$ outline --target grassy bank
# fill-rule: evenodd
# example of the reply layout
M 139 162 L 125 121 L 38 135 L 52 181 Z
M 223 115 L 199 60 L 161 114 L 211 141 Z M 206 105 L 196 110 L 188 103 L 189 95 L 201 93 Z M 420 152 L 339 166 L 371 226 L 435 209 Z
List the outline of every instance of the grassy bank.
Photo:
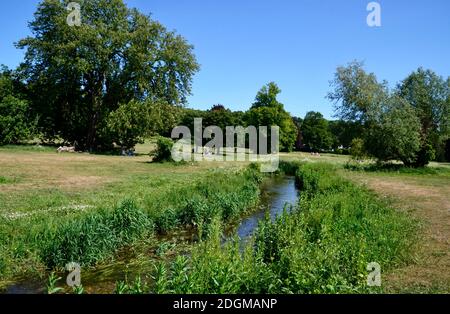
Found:
M 62 268 L 67 262 L 77 262 L 83 265 L 93 265 L 100 261 L 112 257 L 119 248 L 130 244 L 137 240 L 157 234 L 163 234 L 175 229 L 190 228 L 198 229 L 203 238 L 209 233 L 210 220 L 217 219 L 226 224 L 238 219 L 245 211 L 253 208 L 258 203 L 261 178 L 257 168 L 228 165 L 212 171 L 208 165 L 190 165 L 178 166 L 171 164 L 152 164 L 145 161 L 149 157 L 129 158 L 81 155 L 58 155 L 48 152 L 21 152 L 14 149 L 5 149 L 1 155 L 3 180 L 0 189 L 0 198 L 3 202 L 0 214 L 0 275 L 3 280 L 22 274 L 45 274 L 45 270 Z M 55 185 L 54 180 L 72 180 L 71 172 L 87 177 L 93 172 L 100 178 L 102 183 L 84 186 Z M 116 182 L 108 179 L 112 175 L 116 176 Z M 23 158 L 21 165 L 13 164 Z M 16 181 L 9 178 L 19 177 Z
M 375 262 L 380 264 L 382 274 L 409 262 L 410 255 L 416 241 L 416 223 L 406 214 L 395 211 L 369 191 L 352 183 L 337 174 L 333 165 L 317 163 L 301 165 L 296 172 L 297 181 L 302 190 L 300 202 L 296 211 L 290 214 L 286 213 L 273 222 L 268 219 L 261 223 L 252 243 L 248 245 L 242 250 L 237 240 L 222 246 L 220 239 L 220 221 L 214 220 L 212 237 L 195 248 L 190 258 L 180 257 L 170 265 L 159 264 L 154 275 L 155 281 L 148 287 L 149 291 L 159 293 L 341 293 L 380 292 L 383 288 L 367 287 L 368 263 Z M 121 283 L 119 287 L 120 292 L 137 292 Z

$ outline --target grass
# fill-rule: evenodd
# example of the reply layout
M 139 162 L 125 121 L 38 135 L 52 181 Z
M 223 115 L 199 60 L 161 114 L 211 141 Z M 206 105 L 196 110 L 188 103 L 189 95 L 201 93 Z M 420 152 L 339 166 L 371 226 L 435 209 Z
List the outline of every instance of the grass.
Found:
M 57 270 L 75 259 L 85 265 L 96 265 L 100 262 L 114 259 L 119 248 L 151 238 L 156 234 L 165 234 L 193 228 L 203 241 L 187 249 L 189 257 L 176 257 L 178 250 L 169 240 L 153 241 L 156 255 L 173 262 L 156 264 L 151 281 L 137 279 L 118 283 L 117 292 L 196 293 L 224 292 L 251 293 L 423 292 L 440 293 L 449 291 L 448 253 L 450 193 L 450 165 L 433 163 L 429 167 L 417 170 L 394 165 L 377 168 L 372 164 L 351 166 L 347 156 L 335 155 L 312 156 L 304 153 L 281 154 L 280 173 L 296 175 L 298 184 L 303 191 L 299 208 L 291 215 L 284 215 L 273 223 L 269 221 L 262 223 L 252 245 L 243 248 L 236 240 L 223 245 L 220 235 L 222 228 L 237 221 L 245 211 L 252 209 L 258 201 L 261 177 L 254 166 L 247 168 L 247 163 L 186 163 L 182 165 L 150 163 L 147 153 L 155 146 L 151 141 L 137 147 L 137 158 L 81 154 L 57 154 L 53 148 L 33 146 L 0 147 L 0 274 L 3 282 L 21 274 L 43 275 L 52 269 Z M 383 290 L 365 287 L 368 261 L 376 261 L 382 265 Z M 422 238 L 416 238 L 417 222 L 421 225 Z M 130 249 L 144 250 L 137 244 Z M 423 248 L 415 250 L 414 243 Z
M 213 164 L 207 163 L 178 165 L 149 163 L 149 157 L 143 156 L 133 158 L 114 156 L 95 156 L 84 154 L 57 154 L 53 152 L 24 152 L 16 148 L 0 148 L 0 164 L 2 177 L 19 176 L 20 180 L 0 185 L 0 225 L 0 273 L 4 279 L 29 272 L 42 274 L 45 269 L 60 268 L 67 262 L 75 261 L 89 266 L 114 255 L 117 249 L 149 234 L 166 233 L 174 229 L 187 227 L 200 228 L 202 234 L 207 235 L 210 218 L 218 217 L 225 222 L 236 220 L 243 212 L 252 208 L 258 202 L 260 177 L 256 169 L 245 170 L 245 164 Z
M 448 249 L 448 243 L 450 236 L 450 182 L 450 173 L 448 165 L 434 163 L 424 169 L 417 169 L 401 168 L 393 170 L 372 171 L 356 170 L 340 170 L 340 174 L 360 185 L 364 186 L 383 198 L 387 199 L 399 211 L 407 212 L 421 223 L 420 231 L 422 235 L 418 248 L 414 255 L 414 262 L 407 266 L 400 267 L 385 275 L 387 284 L 386 291 L 394 293 L 450 293 L 450 255 Z
M 407 214 L 398 212 L 377 198 L 374 194 L 336 174 L 336 166 L 318 163 L 312 164 L 300 165 L 296 174 L 298 183 L 302 188 L 302 194 L 299 206 L 295 212 L 290 214 L 286 212 L 273 223 L 269 218 L 260 225 L 252 243 L 242 249 L 238 240 L 222 245 L 220 234 L 220 221 L 216 220 L 212 222 L 212 232 L 209 238 L 193 250 L 191 258 L 179 257 L 168 265 L 159 265 L 155 271 L 153 285 L 148 285 L 148 291 L 159 293 L 341 293 L 361 293 L 382 292 L 381 288 L 371 288 L 367 286 L 367 265 L 371 262 L 380 263 L 383 273 L 409 263 L 416 239 L 417 224 Z M 122 291 L 126 291 L 127 284 L 121 283 Z M 134 293 L 134 289 L 128 286 L 128 292 Z

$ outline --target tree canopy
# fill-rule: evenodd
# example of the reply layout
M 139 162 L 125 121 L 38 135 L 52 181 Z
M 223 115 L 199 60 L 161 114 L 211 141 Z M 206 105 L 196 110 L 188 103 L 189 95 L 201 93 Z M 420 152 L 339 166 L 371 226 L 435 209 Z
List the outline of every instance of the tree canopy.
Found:
M 33 35 L 20 41 L 17 46 L 26 50 L 25 59 L 20 68 L 21 75 L 27 81 L 32 100 L 33 109 L 42 117 L 39 122 L 41 129 L 47 137 L 60 136 L 68 141 L 76 141 L 86 149 L 95 150 L 107 145 L 110 137 L 105 132 L 109 113 L 118 109 L 121 104 L 126 104 L 133 100 L 162 100 L 172 105 L 183 105 L 186 101 L 186 96 L 190 93 L 192 78 L 199 68 L 192 51 L 193 47 L 183 38 L 137 10 L 128 8 L 122 0 L 86 0 L 80 3 L 81 13 L 81 26 L 70 26 L 67 22 L 67 5 L 69 1 L 51 0 L 44 0 L 38 7 L 30 27 Z
M 435 158 L 435 151 L 439 152 L 442 160 L 445 155 L 446 142 L 449 138 L 449 122 L 450 118 L 449 95 L 449 83 L 432 71 L 419 68 L 398 85 L 397 89 L 392 92 L 388 90 L 386 82 L 379 83 L 373 73 L 367 74 L 361 62 L 352 62 L 346 67 L 339 67 L 331 84 L 333 91 L 328 94 L 328 98 L 335 102 L 337 114 L 342 120 L 358 123 L 362 128 L 362 135 L 366 148 L 370 155 L 384 161 L 394 159 L 402 160 L 405 164 L 418 167 L 423 166 Z
M 330 150 L 333 142 L 332 135 L 330 131 L 328 122 L 321 113 L 312 111 L 307 113 L 303 121 L 302 126 L 303 144 L 311 151 L 321 151 Z
M 284 110 L 284 105 L 277 101 L 277 96 L 281 91 L 275 83 L 271 82 L 263 87 L 261 89 L 256 95 L 255 102 L 249 111 L 246 112 L 244 119 L 247 125 L 252 125 L 256 127 L 263 126 L 279 126 L 280 130 L 280 150 L 285 151 L 291 151 L 294 149 L 298 134 L 297 128 L 292 118 L 288 112 Z

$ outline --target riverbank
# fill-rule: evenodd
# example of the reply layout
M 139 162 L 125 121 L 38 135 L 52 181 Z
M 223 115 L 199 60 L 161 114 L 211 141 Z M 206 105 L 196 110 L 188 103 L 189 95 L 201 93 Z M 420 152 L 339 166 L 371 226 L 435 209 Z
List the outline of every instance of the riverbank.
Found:
M 42 279 L 48 269 L 62 270 L 66 264 L 73 261 L 89 267 L 115 258 L 119 249 L 142 239 L 152 239 L 152 234 L 166 234 L 178 229 L 193 228 L 200 230 L 200 236 L 207 236 L 209 220 L 216 216 L 229 224 L 255 206 L 259 199 L 259 186 L 261 178 L 257 169 L 249 169 L 242 163 L 210 164 L 203 163 L 182 165 L 149 163 L 145 156 L 133 158 L 79 154 L 71 155 L 60 155 L 47 151 L 22 151 L 15 149 L 0 149 L 0 161 L 3 179 L 0 188 L 0 222 L 2 227 L 0 231 L 0 275 L 3 286 L 17 276 Z
M 215 222 L 211 238 L 195 247 L 190 258 L 179 256 L 176 261 L 169 264 L 161 263 L 154 274 L 154 284 L 146 287 L 144 291 L 154 293 L 283 293 L 379 293 L 384 291 L 382 285 L 368 283 L 374 281 L 376 284 L 377 268 L 383 274 L 411 262 L 410 257 L 415 248 L 417 233 L 416 221 L 406 214 L 397 211 L 365 189 L 355 185 L 338 174 L 334 165 L 316 163 L 300 165 L 296 172 L 297 182 L 301 190 L 300 202 L 296 210 L 290 212 L 286 211 L 273 222 L 270 218 L 261 223 L 252 241 L 242 250 L 238 240 L 222 245 L 220 239 L 220 223 Z M 120 293 L 136 293 L 135 286 L 119 282 Z

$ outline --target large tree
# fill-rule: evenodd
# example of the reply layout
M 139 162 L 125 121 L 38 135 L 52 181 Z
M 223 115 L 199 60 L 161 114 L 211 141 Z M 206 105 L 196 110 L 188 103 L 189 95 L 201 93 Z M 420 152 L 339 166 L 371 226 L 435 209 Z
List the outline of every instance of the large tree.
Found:
M 308 150 L 313 151 L 320 151 L 329 150 L 331 147 L 333 142 L 331 133 L 329 129 L 328 121 L 324 118 L 322 114 L 318 112 L 308 112 L 305 117 L 303 121 L 302 126 L 303 143 Z
M 398 85 L 398 95 L 408 101 L 415 109 L 421 123 L 421 149 L 417 157 L 416 163 L 419 167 L 427 164 L 430 159 L 436 153 L 441 161 L 445 154 L 445 142 L 450 136 L 450 105 L 449 100 L 450 94 L 449 83 L 432 71 L 420 68 L 412 73 Z
M 32 138 L 35 134 L 35 125 L 36 119 L 29 107 L 29 103 L 26 98 L 25 87 L 18 78 L 16 73 L 3 66 L 0 69 L 0 145 L 9 144 L 16 144 L 22 141 Z
M 345 66 L 338 67 L 334 79 L 329 83 L 333 89 L 326 97 L 334 103 L 337 114 L 343 121 L 353 121 L 362 124 L 370 124 L 376 117 L 380 113 L 382 104 L 388 97 L 387 82 L 379 82 L 374 73 L 367 73 L 364 69 L 362 62 L 354 61 Z
M 383 110 L 378 117 L 377 123 L 368 130 L 365 139 L 366 149 L 370 155 L 376 158 L 380 161 L 401 160 L 406 166 L 415 166 L 418 154 L 421 148 L 421 141 L 420 132 L 421 128 L 420 121 L 413 107 L 404 99 L 396 95 L 388 98 L 383 106 Z
M 252 125 L 258 128 L 260 126 L 265 126 L 269 128 L 272 126 L 278 126 L 280 129 L 280 141 L 279 146 L 281 151 L 292 151 L 294 148 L 298 133 L 297 127 L 289 113 L 285 110 L 283 105 L 277 100 L 277 96 L 281 91 L 275 83 L 271 82 L 263 87 L 261 89 L 256 95 L 255 102 L 249 111 L 247 111 L 244 118 L 247 124 L 248 125 Z
M 403 161 L 405 165 L 418 166 L 424 166 L 427 162 L 417 162 L 421 160 L 420 139 L 420 125 L 415 104 L 410 103 L 410 99 L 401 94 L 393 95 L 388 91 L 386 82 L 379 83 L 374 74 L 365 72 L 362 63 L 352 62 L 346 67 L 339 67 L 334 79 L 331 83 L 334 90 L 328 94 L 328 98 L 335 102 L 338 116 L 345 121 L 360 123 L 363 131 L 361 135 L 365 143 L 365 148 L 371 156 L 376 158 L 380 161 L 386 161 L 395 159 Z M 422 159 L 429 160 L 432 156 L 427 155 Z
M 52 0 L 44 0 L 38 7 L 34 20 L 30 25 L 33 36 L 21 40 L 17 46 L 26 49 L 25 61 L 21 66 L 21 73 L 28 83 L 31 91 L 33 108 L 41 115 L 40 125 L 47 137 L 60 136 L 68 141 L 77 141 L 84 149 L 95 150 L 101 147 L 110 137 L 102 131 L 108 129 L 106 125 L 109 113 L 119 108 L 119 104 L 128 104 L 132 99 L 141 100 L 163 100 L 172 105 L 182 105 L 190 92 L 192 77 L 199 67 L 193 54 L 192 47 L 180 36 L 167 30 L 159 23 L 135 9 L 130 9 L 120 0 L 85 0 L 80 2 L 81 26 L 70 26 L 67 20 L 68 15 L 67 6 L 70 1 Z

